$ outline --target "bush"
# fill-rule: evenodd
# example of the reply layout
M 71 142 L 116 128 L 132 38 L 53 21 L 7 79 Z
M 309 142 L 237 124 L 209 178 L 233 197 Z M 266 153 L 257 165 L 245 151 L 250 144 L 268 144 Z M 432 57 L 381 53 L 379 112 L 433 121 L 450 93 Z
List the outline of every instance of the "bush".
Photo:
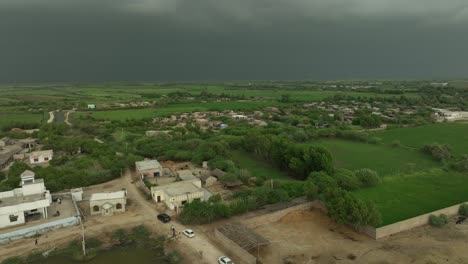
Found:
M 378 185 L 381 181 L 381 180 L 376 172 L 370 169 L 364 168 L 365 169 L 360 169 L 355 171 L 355 175 L 360 182 L 362 187 L 370 187 Z
M 333 176 L 336 180 L 339 186 L 345 190 L 349 190 L 349 191 L 358 189 L 359 188 L 361 184 L 360 182 L 352 171 L 345 169 L 337 169 L 334 175 Z
M 441 227 L 445 226 L 448 222 L 448 218 L 445 214 L 441 214 L 438 216 L 434 215 L 430 215 L 429 220 L 429 221 L 432 226 Z
M 401 147 L 402 145 L 400 141 L 398 140 L 393 140 L 390 144 L 390 146 L 395 147 Z
M 464 216 L 468 216 L 468 204 L 462 204 L 461 206 L 460 204 L 459 213 L 460 215 Z
M 450 159 L 452 157 L 451 150 L 449 146 L 445 144 L 437 144 L 436 143 L 432 144 L 424 145 L 421 149 L 421 151 L 432 156 L 435 159 L 439 161 Z

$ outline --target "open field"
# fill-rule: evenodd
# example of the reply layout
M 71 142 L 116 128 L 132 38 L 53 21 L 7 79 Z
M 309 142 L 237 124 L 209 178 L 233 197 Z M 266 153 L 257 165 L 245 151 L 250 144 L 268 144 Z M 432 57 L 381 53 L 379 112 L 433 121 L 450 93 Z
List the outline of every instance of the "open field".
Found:
M 341 140 L 322 140 L 317 142 L 307 143 L 324 147 L 331 152 L 336 166 L 353 170 L 364 168 L 369 168 L 375 170 L 382 176 L 425 170 L 429 168 L 440 166 L 438 162 L 434 161 L 429 157 L 416 150 L 373 144 L 369 144 L 357 142 Z
M 252 155 L 244 151 L 236 150 L 231 152 L 233 160 L 241 169 L 246 169 L 252 173 L 252 176 L 258 177 L 262 177 L 266 179 L 290 179 L 286 172 L 281 171 L 278 169 L 273 167 L 268 163 L 259 159 Z
M 29 123 L 32 122 L 40 123 L 42 120 L 42 114 L 21 113 L 17 113 L 19 114 L 0 114 L 0 129 L 4 126 L 12 123 L 23 122 Z
M 468 124 L 460 123 L 439 123 L 431 125 L 387 130 L 372 133 L 374 136 L 382 138 L 386 142 L 391 142 L 395 140 L 400 141 L 403 145 L 415 148 L 419 148 L 425 144 L 435 143 L 434 142 L 447 144 L 452 147 L 454 154 L 459 155 L 468 154 Z
M 354 193 L 360 198 L 374 201 L 378 207 L 383 217 L 383 222 L 382 226 L 393 223 L 450 206 L 460 203 L 468 201 L 468 193 L 465 188 L 468 184 L 468 175 L 458 173 L 450 171 L 448 172 L 441 169 L 430 170 L 402 176 L 388 177 L 384 178 L 382 183 L 375 187 L 358 190 Z

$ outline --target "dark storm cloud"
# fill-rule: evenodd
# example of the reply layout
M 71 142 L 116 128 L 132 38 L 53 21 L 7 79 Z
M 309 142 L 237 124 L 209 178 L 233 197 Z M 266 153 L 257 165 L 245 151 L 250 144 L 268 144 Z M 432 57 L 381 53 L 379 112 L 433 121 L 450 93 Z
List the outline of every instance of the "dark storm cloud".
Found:
M 468 2 L 464 0 L 287 0 L 110 0 L 0 0 L 0 82 L 56 81 L 159 80 L 270 79 L 384 78 L 414 78 L 465 77 L 468 72 Z

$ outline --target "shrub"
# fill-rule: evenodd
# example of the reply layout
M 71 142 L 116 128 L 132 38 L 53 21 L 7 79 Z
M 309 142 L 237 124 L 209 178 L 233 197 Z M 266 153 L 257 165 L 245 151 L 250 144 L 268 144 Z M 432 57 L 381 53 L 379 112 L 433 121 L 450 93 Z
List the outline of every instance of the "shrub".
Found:
M 452 157 L 451 150 L 449 146 L 445 144 L 439 144 L 433 143 L 435 144 L 430 144 L 424 145 L 421 149 L 421 151 L 432 156 L 435 159 L 439 161 L 446 160 Z
M 393 140 L 390 144 L 390 146 L 395 147 L 401 147 L 402 145 L 400 141 L 398 140 Z
M 381 181 L 381 180 L 376 172 L 370 169 L 364 168 L 365 169 L 360 169 L 355 171 L 355 175 L 360 182 L 362 187 L 370 187 L 378 185 Z
M 352 171 L 345 169 L 337 169 L 334 175 L 333 176 L 336 180 L 339 186 L 344 189 L 347 190 L 355 190 L 359 188 L 361 184 L 360 182 Z
M 319 191 L 318 186 L 310 179 L 309 179 L 305 182 L 304 187 L 304 193 L 308 200 L 314 200 L 318 197 Z
M 441 214 L 438 216 L 434 215 L 430 215 L 429 220 L 429 221 L 432 226 L 441 227 L 445 226 L 448 222 L 448 218 L 445 214 Z
M 468 216 L 468 204 L 465 203 L 465 204 L 460 205 L 459 212 L 459 214 L 464 216 Z

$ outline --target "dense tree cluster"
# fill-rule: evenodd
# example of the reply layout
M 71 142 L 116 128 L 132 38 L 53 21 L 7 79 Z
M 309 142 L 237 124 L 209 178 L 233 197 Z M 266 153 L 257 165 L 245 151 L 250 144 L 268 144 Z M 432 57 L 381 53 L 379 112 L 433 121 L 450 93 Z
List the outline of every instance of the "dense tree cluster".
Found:
M 286 170 L 293 177 L 300 179 L 305 179 L 310 172 L 315 171 L 325 171 L 330 172 L 333 170 L 332 157 L 330 153 L 325 149 L 321 147 L 311 146 L 307 146 L 295 144 L 283 138 L 275 136 L 256 133 L 255 131 L 245 136 L 244 147 L 247 151 L 251 152 L 275 165 L 281 169 Z

